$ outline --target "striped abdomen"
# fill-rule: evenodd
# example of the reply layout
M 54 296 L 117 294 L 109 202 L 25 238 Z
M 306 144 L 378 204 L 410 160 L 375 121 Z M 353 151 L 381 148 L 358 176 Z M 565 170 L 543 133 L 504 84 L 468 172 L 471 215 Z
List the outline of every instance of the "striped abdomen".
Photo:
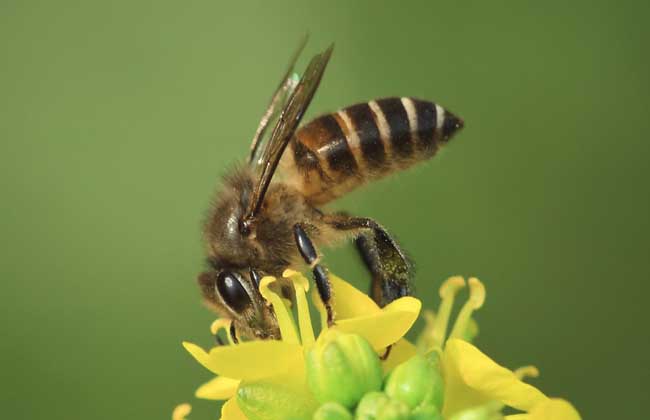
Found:
M 289 172 L 290 178 L 312 203 L 321 204 L 340 196 L 365 182 L 379 178 L 433 156 L 463 124 L 462 120 L 436 104 L 411 98 L 386 98 L 350 106 L 337 112 L 318 117 L 299 129 L 292 140 L 283 160 L 285 171 Z

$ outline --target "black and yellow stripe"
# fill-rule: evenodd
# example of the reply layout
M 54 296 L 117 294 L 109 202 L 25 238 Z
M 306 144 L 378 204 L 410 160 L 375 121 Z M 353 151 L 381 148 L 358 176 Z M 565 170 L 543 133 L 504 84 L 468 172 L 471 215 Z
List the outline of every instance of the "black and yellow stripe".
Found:
M 379 178 L 433 156 L 442 144 L 446 143 L 456 131 L 462 127 L 462 120 L 434 103 L 411 98 L 391 97 L 350 106 L 335 113 L 323 115 L 313 120 L 297 131 L 291 146 L 293 165 L 297 176 L 302 178 L 299 184 L 307 196 L 320 203 L 328 201 L 345 193 L 366 181 Z

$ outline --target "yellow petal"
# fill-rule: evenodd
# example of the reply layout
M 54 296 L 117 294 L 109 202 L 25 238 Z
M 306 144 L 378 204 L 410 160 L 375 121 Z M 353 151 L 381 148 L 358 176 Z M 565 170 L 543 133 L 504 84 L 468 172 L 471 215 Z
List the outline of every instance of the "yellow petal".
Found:
M 240 380 L 238 380 L 222 376 L 218 376 L 200 386 L 195 393 L 195 397 L 210 400 L 226 400 L 232 397 L 235 393 L 240 382 Z
M 334 327 L 338 330 L 342 332 L 358 334 L 363 337 L 378 351 L 400 340 L 411 327 L 417 318 L 421 307 L 421 301 L 412 297 L 403 297 L 391 303 L 378 312 L 370 315 L 361 316 L 349 319 L 337 320 Z
M 412 344 L 405 339 L 401 339 L 391 347 L 391 349 L 388 358 L 382 362 L 383 373 L 387 373 L 395 367 L 400 364 L 417 354 L 417 348 Z
M 175 407 L 172 414 L 172 420 L 185 420 L 186 417 L 190 414 L 192 409 L 190 404 L 186 403 L 182 403 Z
M 381 311 L 379 307 L 371 298 L 348 283 L 335 275 L 330 273 L 329 277 L 332 285 L 333 295 L 333 308 L 338 320 L 357 317 L 377 313 Z
M 559 399 L 548 399 L 533 408 L 529 413 L 516 414 L 507 416 L 505 416 L 505 420 L 582 420 L 576 409 L 571 404 L 565 400 Z
M 580 420 L 581 418 L 577 410 L 568 402 L 562 399 L 548 399 L 532 409 L 529 414 L 531 420 Z
M 443 410 L 443 416 L 448 417 L 460 410 L 481 405 L 495 400 L 523 411 L 528 411 L 537 404 L 546 400 L 546 396 L 534 387 L 519 380 L 513 372 L 497 364 L 473 345 L 458 339 L 449 339 L 446 344 L 442 357 L 442 368 L 446 386 Z
M 218 375 L 236 379 L 254 380 L 266 378 L 291 370 L 304 370 L 304 361 L 302 349 L 299 345 L 286 343 L 282 341 L 257 341 L 245 342 L 235 346 L 220 346 L 212 348 L 209 352 L 192 343 L 184 342 L 183 346 L 198 362 L 211 371 Z
M 241 410 L 237 404 L 236 398 L 231 398 L 222 406 L 221 415 L 221 420 L 247 420 L 247 418 Z
M 332 300 L 331 304 L 336 320 L 340 320 L 379 313 L 381 310 L 377 304 L 368 296 L 337 276 L 328 272 L 330 282 L 332 287 Z M 317 288 L 313 288 L 311 298 L 312 302 L 319 312 L 320 316 L 321 327 L 323 331 L 327 329 L 327 314 L 318 293 Z

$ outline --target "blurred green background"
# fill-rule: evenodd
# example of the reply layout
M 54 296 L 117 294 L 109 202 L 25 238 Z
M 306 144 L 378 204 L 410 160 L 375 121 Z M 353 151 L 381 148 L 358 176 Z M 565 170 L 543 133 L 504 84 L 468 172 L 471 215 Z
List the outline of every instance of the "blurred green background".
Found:
M 646 404 L 650 362 L 646 304 L 648 295 L 649 177 L 648 2 L 560 1 L 530 2 L 306 2 L 158 2 L 4 1 L 0 7 L 0 264 L 0 358 L 2 365 L 0 400 L 5 419 L 167 419 L 175 403 L 192 401 L 196 419 L 218 418 L 215 404 L 192 399 L 195 386 L 211 377 L 179 347 L 183 338 L 209 344 L 208 326 L 213 317 L 201 304 L 194 278 L 202 267 L 201 222 L 220 175 L 243 155 L 265 105 L 302 33 L 311 32 L 307 56 L 336 41 L 335 54 L 308 117 L 359 101 L 390 95 L 407 95 L 435 100 L 466 118 L 467 128 L 437 159 L 342 199 L 335 207 L 376 218 L 393 231 L 418 264 L 417 287 L 430 308 L 437 304 L 437 286 L 449 274 L 477 275 L 488 285 L 488 302 L 478 316 L 482 330 L 478 346 L 508 368 L 534 362 L 543 374 L 532 382 L 550 395 L 569 398 L 588 419 L 636 418 Z M 326 263 L 337 272 L 365 288 L 368 281 L 350 246 L 327 254 Z

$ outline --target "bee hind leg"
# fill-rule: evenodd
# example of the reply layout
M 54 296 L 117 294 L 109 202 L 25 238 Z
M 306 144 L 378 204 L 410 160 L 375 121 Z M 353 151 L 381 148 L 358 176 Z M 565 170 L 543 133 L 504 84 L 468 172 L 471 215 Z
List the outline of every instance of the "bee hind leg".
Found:
M 413 270 L 412 265 L 398 244 L 384 228 L 372 219 L 337 214 L 337 215 L 326 216 L 326 221 L 335 228 L 341 230 L 357 230 L 358 234 L 355 243 L 363 261 L 372 276 L 372 280 L 370 294 L 377 304 L 382 307 L 401 297 L 411 295 L 412 291 L 411 281 Z
M 334 318 L 333 309 L 331 305 L 331 298 L 332 296 L 331 285 L 329 281 L 327 271 L 322 265 L 318 263 L 319 259 L 314 245 L 302 224 L 296 224 L 293 229 L 295 242 L 302 257 L 312 270 L 312 275 L 322 302 L 325 307 L 327 314 L 327 320 L 328 326 L 334 325 Z

